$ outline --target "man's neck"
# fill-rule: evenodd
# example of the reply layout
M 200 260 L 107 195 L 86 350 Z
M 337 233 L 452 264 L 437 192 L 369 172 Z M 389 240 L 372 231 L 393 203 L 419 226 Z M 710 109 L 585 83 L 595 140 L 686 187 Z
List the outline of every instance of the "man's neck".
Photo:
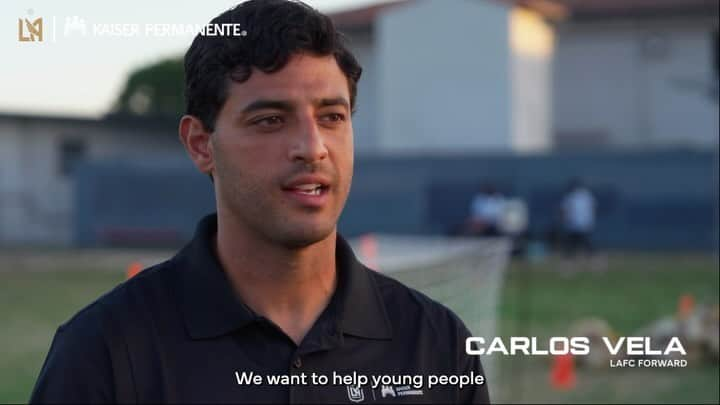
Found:
M 273 321 L 298 345 L 328 304 L 336 286 L 335 252 L 336 232 L 332 232 L 327 238 L 304 248 L 289 248 L 272 244 L 252 237 L 245 231 L 231 221 L 219 221 L 215 247 L 217 256 L 235 291 L 253 311 Z

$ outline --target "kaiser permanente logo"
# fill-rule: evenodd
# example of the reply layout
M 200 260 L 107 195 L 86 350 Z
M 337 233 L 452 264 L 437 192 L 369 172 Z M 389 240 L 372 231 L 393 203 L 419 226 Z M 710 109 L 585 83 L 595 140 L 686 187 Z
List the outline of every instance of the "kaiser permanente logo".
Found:
M 49 27 L 45 27 L 45 38 L 43 34 L 43 17 L 32 19 L 27 17 L 18 19 L 18 42 L 42 42 L 50 33 L 50 42 L 57 42 L 58 38 L 63 39 L 94 37 L 98 38 L 167 37 L 187 36 L 192 37 L 197 35 L 208 36 L 246 37 L 248 33 L 240 24 L 233 23 L 211 24 L 157 23 L 127 23 L 105 22 L 91 22 L 79 16 L 69 16 L 63 17 L 51 16 Z M 32 15 L 32 10 L 28 10 L 28 15 Z

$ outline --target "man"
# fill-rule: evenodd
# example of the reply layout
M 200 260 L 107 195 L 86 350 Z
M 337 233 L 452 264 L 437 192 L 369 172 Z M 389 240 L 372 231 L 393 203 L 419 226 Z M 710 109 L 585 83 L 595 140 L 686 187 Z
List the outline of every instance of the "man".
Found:
M 501 236 L 500 224 L 505 206 L 505 200 L 503 195 L 492 184 L 486 183 L 481 186 L 478 193 L 473 198 L 470 206 L 469 233 L 472 235 L 490 237 Z
M 373 387 L 352 382 L 334 383 L 333 375 L 465 375 L 482 373 L 479 358 L 465 354 L 466 327 L 452 312 L 419 293 L 362 266 L 335 228 L 351 185 L 353 166 L 353 135 L 351 119 L 360 67 L 341 41 L 329 18 L 301 3 L 278 0 L 248 1 L 218 16 L 211 22 L 241 24 L 246 34 L 240 37 L 197 36 L 185 57 L 187 110 L 179 125 L 180 138 L 196 168 L 212 177 L 218 212 L 201 220 L 194 239 L 171 260 L 145 270 L 87 307 L 58 329 L 30 402 L 271 402 L 275 403 L 402 402 L 489 402 L 485 384 L 412 389 L 398 384 Z M 269 384 L 268 376 L 295 376 L 294 384 Z M 312 375 L 331 378 L 325 386 L 313 382 Z
M 592 251 L 591 237 L 595 224 L 595 211 L 596 201 L 591 191 L 587 189 L 579 179 L 572 179 L 569 184 L 567 191 L 563 198 L 561 210 L 563 215 L 564 229 L 566 233 L 566 254 L 573 256 L 582 251 L 589 255 Z

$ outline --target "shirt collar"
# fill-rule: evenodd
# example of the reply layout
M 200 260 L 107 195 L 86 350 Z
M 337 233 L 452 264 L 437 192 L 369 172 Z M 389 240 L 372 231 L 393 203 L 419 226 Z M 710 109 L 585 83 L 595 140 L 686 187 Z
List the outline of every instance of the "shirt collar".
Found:
M 241 328 L 254 321 L 257 317 L 235 294 L 225 273 L 222 269 L 215 253 L 213 240 L 217 231 L 217 214 L 212 214 L 202 219 L 198 225 L 194 237 L 172 260 L 179 266 L 180 275 L 177 288 L 178 299 L 188 333 L 194 339 L 210 338 L 220 336 Z M 370 270 L 358 261 L 347 242 L 338 234 L 336 246 L 336 263 L 338 271 L 338 284 L 329 305 L 333 306 L 338 317 L 338 326 L 343 333 L 359 337 L 373 339 L 392 339 L 392 330 L 384 303 Z

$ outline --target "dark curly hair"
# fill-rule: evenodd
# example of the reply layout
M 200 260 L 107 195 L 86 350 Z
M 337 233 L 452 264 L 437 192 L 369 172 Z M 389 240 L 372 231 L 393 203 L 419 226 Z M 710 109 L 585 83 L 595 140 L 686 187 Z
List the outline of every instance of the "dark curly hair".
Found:
M 198 34 L 185 55 L 185 97 L 186 113 L 200 119 L 206 130 L 213 132 L 217 115 L 227 98 L 229 80 L 241 83 L 249 79 L 253 67 L 269 74 L 282 69 L 293 54 L 306 53 L 321 56 L 333 55 L 348 82 L 351 106 L 354 110 L 358 79 L 359 81 L 362 70 L 356 59 L 346 47 L 342 35 L 336 30 L 330 18 L 300 1 L 284 0 L 251 0 L 242 3 L 214 18 L 209 24 L 239 24 L 246 36 L 205 36 Z

